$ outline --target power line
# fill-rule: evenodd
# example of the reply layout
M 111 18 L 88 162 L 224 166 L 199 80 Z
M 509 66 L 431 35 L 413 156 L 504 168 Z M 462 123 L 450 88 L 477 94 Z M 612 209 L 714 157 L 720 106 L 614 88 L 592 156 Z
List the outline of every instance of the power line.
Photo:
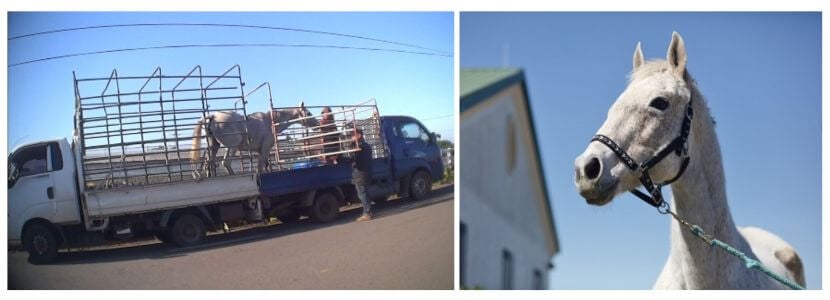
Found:
M 372 41 L 410 47 L 434 52 L 442 54 L 451 54 L 448 52 L 417 45 L 380 39 L 363 36 L 316 30 L 305 29 L 284 27 L 279 27 L 252 25 L 211 23 L 136 23 L 134 24 L 117 24 L 67 28 L 38 32 L 8 38 L 9 41 L 41 35 L 53 34 L 57 33 L 73 31 L 110 28 L 131 27 L 168 26 L 196 26 L 219 27 L 226 27 L 245 28 L 273 30 L 288 31 L 328 35 L 352 38 Z
M 357 50 L 372 51 L 391 52 L 421 55 L 452 57 L 452 55 L 434 53 L 380 48 L 354 47 L 349 46 L 329 45 L 299 44 L 192 44 L 190 45 L 169 45 L 145 47 L 129 48 L 105 50 L 70 54 L 43 58 L 10 64 L 9 68 L 26 64 L 58 59 L 81 56 L 121 52 L 150 50 L 188 48 L 210 48 L 233 47 L 272 47 L 295 48 L 320 48 L 348 50 Z

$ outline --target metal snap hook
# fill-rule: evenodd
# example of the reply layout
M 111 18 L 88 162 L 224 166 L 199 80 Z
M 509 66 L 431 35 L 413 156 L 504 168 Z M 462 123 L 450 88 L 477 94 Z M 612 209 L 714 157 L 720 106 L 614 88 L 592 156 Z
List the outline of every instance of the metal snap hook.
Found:
M 657 211 L 661 214 L 669 214 L 670 209 L 667 203 L 667 202 L 663 201 L 661 205 L 657 207 Z

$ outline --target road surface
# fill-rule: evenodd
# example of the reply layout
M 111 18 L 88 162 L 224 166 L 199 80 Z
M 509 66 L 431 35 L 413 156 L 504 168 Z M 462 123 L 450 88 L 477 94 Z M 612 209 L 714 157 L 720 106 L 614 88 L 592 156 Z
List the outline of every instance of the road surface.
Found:
M 375 219 L 368 222 L 353 222 L 361 211 L 357 206 L 343 212 L 337 221 L 327 224 L 316 224 L 306 218 L 295 224 L 280 224 L 209 236 L 204 244 L 187 248 L 178 248 L 153 241 L 140 242 L 127 247 L 109 247 L 81 252 L 62 253 L 57 262 L 50 265 L 32 265 L 27 262 L 27 252 L 9 250 L 8 289 L 453 289 L 453 189 L 451 185 L 436 189 L 424 200 L 396 199 L 375 207 Z

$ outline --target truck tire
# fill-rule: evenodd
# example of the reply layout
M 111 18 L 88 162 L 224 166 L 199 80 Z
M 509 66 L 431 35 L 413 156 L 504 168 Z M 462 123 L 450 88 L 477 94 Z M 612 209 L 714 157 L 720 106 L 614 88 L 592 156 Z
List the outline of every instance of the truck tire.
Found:
M 340 206 L 336 196 L 331 193 L 325 192 L 317 195 L 312 205 L 309 210 L 310 217 L 317 222 L 324 223 L 330 222 L 336 219 L 339 214 L 339 208 Z
M 25 247 L 29 254 L 29 262 L 36 264 L 43 264 L 51 262 L 57 257 L 58 251 L 58 240 L 56 234 L 49 225 L 42 223 L 33 223 L 27 227 L 23 235 L 23 242 Z
M 190 214 L 184 214 L 177 218 L 169 234 L 174 244 L 184 247 L 198 244 L 203 240 L 206 234 L 205 224 L 200 218 Z
M 420 170 L 415 172 L 412 176 L 410 180 L 410 185 L 409 194 L 411 199 L 416 200 L 420 199 L 430 192 L 432 187 L 432 183 L 430 175 L 426 171 Z

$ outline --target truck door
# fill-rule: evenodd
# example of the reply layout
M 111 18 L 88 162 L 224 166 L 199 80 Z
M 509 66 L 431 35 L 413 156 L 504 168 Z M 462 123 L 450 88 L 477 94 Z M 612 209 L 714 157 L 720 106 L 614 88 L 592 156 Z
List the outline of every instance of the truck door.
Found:
M 64 139 L 59 142 L 53 142 L 49 143 L 49 169 L 52 179 L 52 201 L 55 202 L 56 213 L 52 221 L 60 224 L 81 223 L 79 196 L 75 170 L 75 165 L 71 146 Z
M 49 143 L 44 143 L 27 146 L 18 150 L 10 156 L 8 168 L 8 195 L 9 239 L 19 239 L 23 223 L 34 217 L 40 217 L 49 220 L 55 213 L 55 205 L 51 199 L 49 190 L 53 185 L 52 175 L 49 171 Z
M 396 144 L 394 148 L 395 170 L 399 176 L 403 176 L 411 174 L 418 166 L 423 166 L 428 158 L 428 154 L 430 143 L 430 135 L 416 120 L 399 120 L 394 127 L 397 138 Z
M 74 179 L 74 169 L 69 159 L 66 167 L 58 142 L 50 142 L 25 146 L 9 156 L 8 193 L 9 239 L 19 239 L 23 223 L 33 218 L 42 218 L 57 224 L 74 223 L 80 222 Z

